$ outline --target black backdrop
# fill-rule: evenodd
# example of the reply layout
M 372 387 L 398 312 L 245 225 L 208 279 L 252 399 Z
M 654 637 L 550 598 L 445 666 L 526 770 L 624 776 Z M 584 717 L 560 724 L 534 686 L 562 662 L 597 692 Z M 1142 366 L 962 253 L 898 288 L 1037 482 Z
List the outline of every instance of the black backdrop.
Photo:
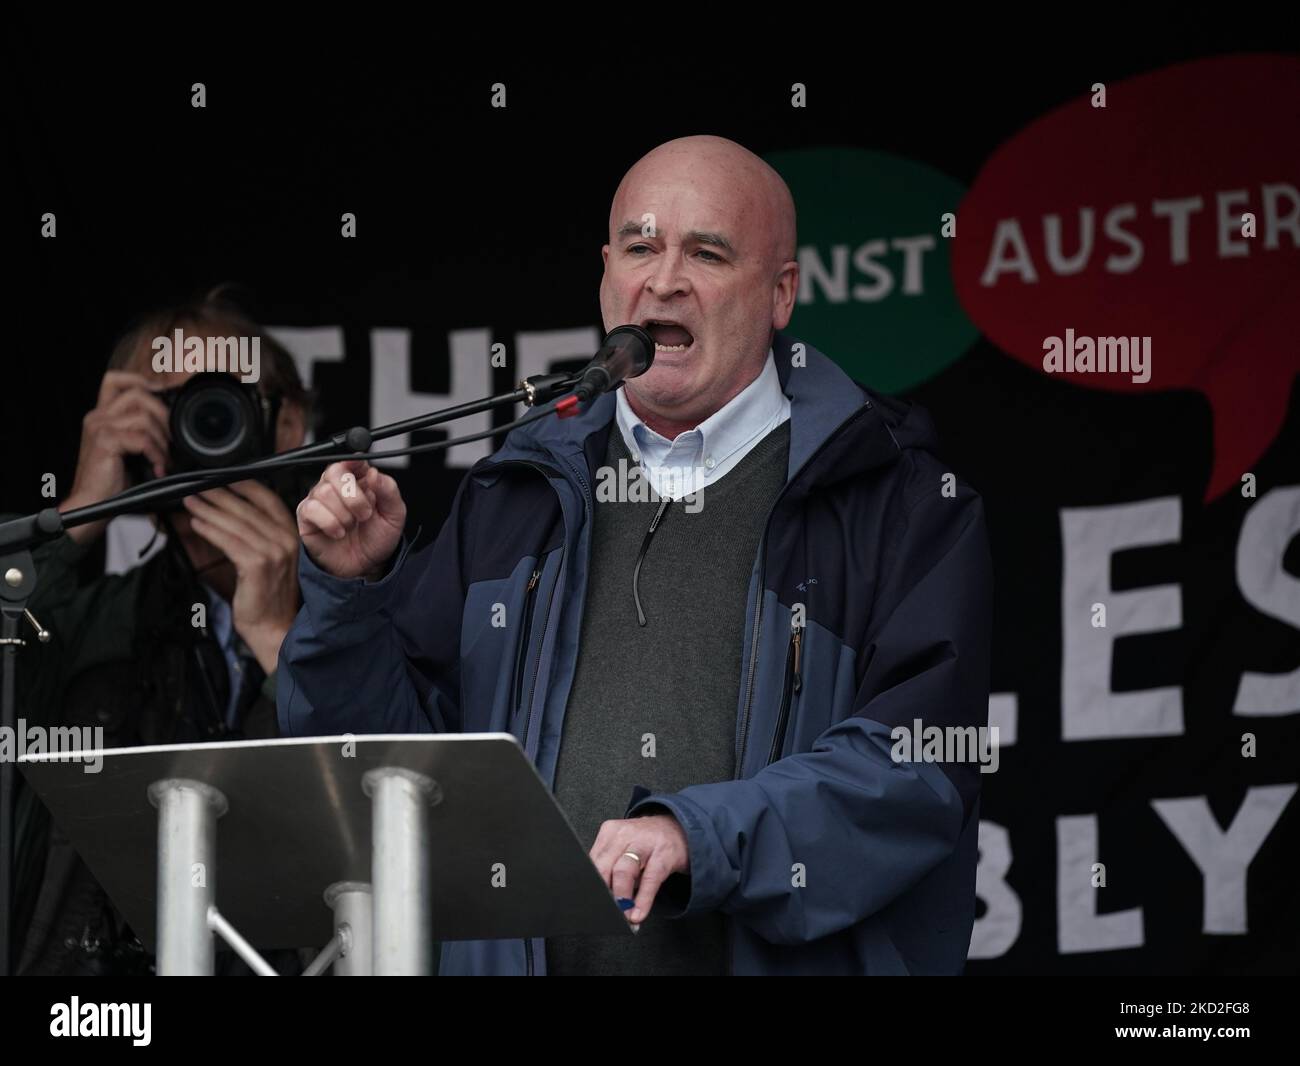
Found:
M 154 65 L 131 53 L 93 70 L 52 56 L 35 30 L 19 29 L 6 55 L 7 149 L 17 186 L 3 218 L 11 278 L 4 414 L 8 448 L 0 506 L 9 511 L 41 508 L 41 475 L 55 473 L 61 493 L 72 483 L 80 418 L 92 404 L 111 343 L 135 313 L 228 279 L 244 284 L 253 315 L 270 327 L 341 329 L 343 359 L 314 365 L 323 429 L 391 419 L 371 403 L 372 330 L 409 330 L 411 389 L 432 394 L 450 389 L 449 333 L 484 328 L 512 352 L 519 332 L 600 327 L 597 289 L 609 201 L 622 172 L 652 145 L 702 131 L 731 137 L 761 153 L 828 146 L 863 147 L 922 162 L 970 188 L 992 151 L 1039 116 L 1103 83 L 1226 51 L 1279 51 L 1275 36 L 1229 43 L 1215 32 L 1166 34 L 1159 43 L 1062 54 L 1061 41 L 924 62 L 896 43 L 870 48 L 853 64 L 714 62 L 715 47 L 664 39 L 659 58 L 641 64 L 632 51 L 524 64 L 440 52 L 435 63 L 354 68 L 261 51 L 239 62 Z M 1126 394 L 1080 389 L 1033 372 L 980 337 L 955 362 L 906 392 L 933 413 L 950 463 L 986 497 L 998 579 L 993 692 L 1016 695 L 1016 731 L 996 773 L 985 778 L 983 820 L 1010 843 L 1009 868 L 1000 876 L 989 854 L 1007 858 L 991 836 L 980 883 L 984 942 L 970 973 L 1296 972 L 1300 929 L 1294 906 L 1299 814 L 1288 802 L 1249 865 L 1245 931 L 1204 931 L 1202 873 L 1151 806 L 1153 800 L 1202 796 L 1222 829 L 1257 789 L 1293 789 L 1300 769 L 1297 712 L 1247 719 L 1230 714 L 1241 671 L 1289 672 L 1300 666 L 1296 628 L 1256 610 L 1239 593 L 1233 563 L 1250 500 L 1234 493 L 1203 503 L 1212 447 L 1205 397 L 1179 389 Z M 1184 730 L 1176 737 L 1062 740 L 1062 510 L 1160 498 L 1178 500 L 1182 524 L 1173 543 L 1115 554 L 1110 577 L 1116 590 L 1176 583 L 1182 590 L 1182 626 L 1116 642 L 1112 689 L 1182 686 Z M 1095 892 L 1098 916 L 1142 909 L 1138 941 L 1065 947 L 1061 914 L 1080 905 L 1059 864 L 1087 836 L 1086 817 L 1094 818 L 1108 886 Z M 400 476 L 415 524 L 436 530 L 462 472 L 437 455 L 417 457 Z M 1300 484 L 1300 410 L 1293 391 L 1285 425 L 1253 469 L 1261 490 Z M 1300 542 L 1289 536 L 1281 571 L 1300 576 Z M 790 108 L 791 82 L 808 84 L 809 107 Z M 342 212 L 357 214 L 357 239 L 340 238 Z M 491 83 L 506 83 L 508 107 L 489 107 Z M 1241 758 L 1241 732 L 1258 734 L 1258 756 Z M 40 237 L 40 216 L 56 213 L 57 239 Z M 190 85 L 206 84 L 207 108 L 192 108 Z M 495 392 L 513 383 L 512 367 L 492 371 Z

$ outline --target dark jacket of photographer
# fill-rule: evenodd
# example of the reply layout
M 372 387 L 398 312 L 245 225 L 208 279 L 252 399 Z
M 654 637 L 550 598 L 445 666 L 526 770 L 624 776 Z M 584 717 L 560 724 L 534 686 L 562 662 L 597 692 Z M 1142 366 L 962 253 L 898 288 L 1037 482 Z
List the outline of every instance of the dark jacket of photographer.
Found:
M 33 552 L 40 582 L 29 609 L 53 636 L 46 645 L 30 640 L 20 655 L 18 715 L 31 725 L 103 728 L 103 747 L 166 744 L 277 736 L 274 674 L 264 679 L 255 659 L 247 659 L 233 730 L 225 723 L 231 685 L 224 655 L 211 629 L 196 627 L 195 603 L 210 606 L 209 596 L 174 547 L 168 547 L 128 573 L 82 581 L 78 570 L 90 549 L 65 536 Z M 152 961 L 35 795 L 20 784 L 16 818 L 16 973 L 97 975 L 148 973 Z

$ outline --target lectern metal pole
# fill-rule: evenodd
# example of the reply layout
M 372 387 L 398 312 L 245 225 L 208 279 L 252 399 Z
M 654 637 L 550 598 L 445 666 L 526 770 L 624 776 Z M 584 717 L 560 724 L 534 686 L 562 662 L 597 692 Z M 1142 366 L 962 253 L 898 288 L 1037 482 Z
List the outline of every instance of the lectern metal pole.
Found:
M 383 767 L 368 771 L 363 778 L 363 789 L 372 802 L 373 970 L 375 976 L 402 975 L 426 975 L 431 973 L 433 955 L 431 874 L 428 834 L 430 808 L 440 800 L 440 789 L 430 777 L 401 768 Z
M 369 884 L 358 882 L 336 882 L 325 891 L 325 901 L 334 912 L 335 934 L 341 941 L 340 956 L 333 962 L 334 976 L 371 976 L 373 965 L 372 929 L 372 890 Z
M 157 925 L 157 974 L 162 975 L 212 975 L 214 960 L 214 938 L 207 918 L 215 897 L 217 820 L 228 810 L 226 798 L 220 791 L 200 782 L 184 779 L 165 779 L 153 783 L 148 790 L 149 800 L 158 809 Z

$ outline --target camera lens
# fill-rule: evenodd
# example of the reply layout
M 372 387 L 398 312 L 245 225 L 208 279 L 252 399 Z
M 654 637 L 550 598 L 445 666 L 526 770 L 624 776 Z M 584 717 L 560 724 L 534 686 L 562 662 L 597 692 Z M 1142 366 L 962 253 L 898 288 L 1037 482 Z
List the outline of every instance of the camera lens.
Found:
M 179 419 L 181 435 L 186 446 L 196 454 L 207 457 L 219 457 L 239 448 L 247 435 L 246 414 L 238 397 L 225 389 L 209 388 L 197 393 L 186 405 Z
M 171 401 L 172 469 L 176 471 L 234 465 L 271 452 L 267 446 L 269 409 L 254 385 L 242 384 L 230 375 L 212 372 L 197 374 L 175 392 Z

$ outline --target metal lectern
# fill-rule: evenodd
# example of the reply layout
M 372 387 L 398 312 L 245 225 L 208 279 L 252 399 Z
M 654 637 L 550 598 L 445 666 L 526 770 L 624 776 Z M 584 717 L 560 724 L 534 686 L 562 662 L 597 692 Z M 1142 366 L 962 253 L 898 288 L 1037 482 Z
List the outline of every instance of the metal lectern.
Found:
M 333 965 L 335 975 L 428 974 L 436 941 L 550 936 L 568 933 L 634 934 L 554 799 L 513 736 L 506 734 L 367 735 L 110 749 L 23 757 L 19 765 L 30 784 L 145 945 L 156 952 L 158 974 L 211 974 L 218 935 L 259 974 L 274 975 L 259 950 L 325 945 L 305 973 L 315 975 Z

